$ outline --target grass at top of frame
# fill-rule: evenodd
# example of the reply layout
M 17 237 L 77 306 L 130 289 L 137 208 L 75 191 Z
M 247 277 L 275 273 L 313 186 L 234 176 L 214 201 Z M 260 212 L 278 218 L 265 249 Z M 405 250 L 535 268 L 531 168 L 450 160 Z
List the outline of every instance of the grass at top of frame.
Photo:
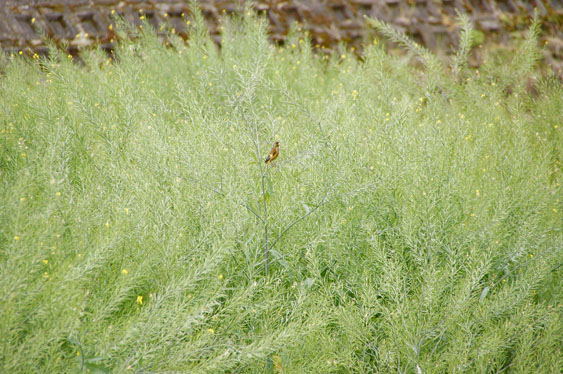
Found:
M 561 286 L 563 251 L 563 122 L 563 86 L 551 77 L 536 77 L 534 96 L 526 88 L 534 72 L 534 32 L 511 61 L 490 59 L 479 71 L 466 68 L 466 52 L 461 47 L 450 73 L 422 48 L 402 42 L 423 58 L 425 70 L 416 70 L 404 60 L 387 55 L 380 43 L 371 43 L 360 62 L 347 53 L 324 56 L 312 53 L 307 38 L 294 31 L 283 48 L 268 44 L 265 23 L 247 16 L 242 22 L 227 19 L 220 51 L 204 33 L 202 19 L 196 17 L 188 45 L 171 35 L 168 48 L 147 27 L 137 40 L 118 44 L 114 64 L 99 50 L 83 52 L 81 65 L 54 51 L 49 59 L 4 58 L 0 83 L 0 298 L 1 372 L 184 372 L 237 373 L 560 372 L 562 368 Z M 280 141 L 280 156 L 271 168 L 263 162 L 274 141 Z M 385 35 L 401 39 L 393 31 L 379 25 Z

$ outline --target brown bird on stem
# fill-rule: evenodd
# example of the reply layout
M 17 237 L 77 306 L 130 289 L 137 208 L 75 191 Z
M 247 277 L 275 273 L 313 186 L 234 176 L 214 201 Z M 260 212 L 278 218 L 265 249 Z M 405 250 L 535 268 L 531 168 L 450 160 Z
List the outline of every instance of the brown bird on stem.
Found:
M 280 142 L 278 141 L 277 140 L 274 144 L 274 145 L 270 151 L 265 161 L 266 164 L 271 164 L 279 155 L 279 146 Z

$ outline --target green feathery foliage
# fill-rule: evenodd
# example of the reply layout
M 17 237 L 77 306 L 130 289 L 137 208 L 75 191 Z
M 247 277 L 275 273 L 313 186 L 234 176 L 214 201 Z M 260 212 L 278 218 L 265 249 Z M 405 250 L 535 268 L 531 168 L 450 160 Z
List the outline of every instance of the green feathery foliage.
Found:
M 530 74 L 537 23 L 517 63 L 500 64 L 490 58 L 477 72 L 465 68 L 470 28 L 466 23 L 454 67 L 462 81 L 446 73 L 434 55 L 379 22 L 380 28 L 421 55 L 428 71 L 424 78 L 403 59 L 389 56 L 380 42 L 367 47 L 361 63 L 346 51 L 328 56 L 313 53 L 305 36 L 295 27 L 283 47 L 268 44 L 266 22 L 247 13 L 223 20 L 222 48 L 215 47 L 196 12 L 188 42 L 170 33 L 167 46 L 146 22 L 140 30 L 120 23 L 124 35 L 136 33 L 135 39 L 121 41 L 110 59 L 99 49 L 82 52 L 80 65 L 55 50 L 48 58 L 29 59 L 12 56 L 4 60 L 0 80 L 0 321 L 0 371 L 8 373 L 188 373 L 428 373 L 461 372 L 554 373 L 562 371 L 563 188 L 563 127 L 561 120 L 563 85 L 550 77 L 537 79 L 537 96 L 505 92 L 502 77 L 511 66 L 516 74 Z M 275 139 L 280 141 L 281 154 L 272 167 L 265 167 L 264 159 Z M 447 94 L 430 88 L 440 82 Z

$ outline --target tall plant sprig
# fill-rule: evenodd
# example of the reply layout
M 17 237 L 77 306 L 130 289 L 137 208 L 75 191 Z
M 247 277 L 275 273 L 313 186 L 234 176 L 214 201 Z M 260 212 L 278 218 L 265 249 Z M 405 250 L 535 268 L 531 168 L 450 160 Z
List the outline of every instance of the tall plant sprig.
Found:
M 462 76 L 467 67 L 468 61 L 468 56 L 472 46 L 473 42 L 473 26 L 467 14 L 463 14 L 458 11 L 458 22 L 461 27 L 459 46 L 456 54 L 452 61 L 451 65 L 451 69 L 454 76 L 457 81 L 463 78 Z
M 443 78 L 444 74 L 443 75 L 444 68 L 438 57 L 427 49 L 415 42 L 405 34 L 386 22 L 373 18 L 367 17 L 367 23 L 383 35 L 392 41 L 397 43 L 417 55 L 422 59 L 423 64 L 426 69 L 426 73 L 425 77 L 428 91 L 432 92 L 439 86 Z
M 522 44 L 519 49 L 518 53 L 516 54 L 512 64 L 512 69 L 516 74 L 512 76 L 517 79 L 519 78 L 523 78 L 527 75 L 533 72 L 535 67 L 541 56 L 540 50 L 537 43 L 541 33 L 541 24 L 539 14 L 536 8 L 530 27 Z

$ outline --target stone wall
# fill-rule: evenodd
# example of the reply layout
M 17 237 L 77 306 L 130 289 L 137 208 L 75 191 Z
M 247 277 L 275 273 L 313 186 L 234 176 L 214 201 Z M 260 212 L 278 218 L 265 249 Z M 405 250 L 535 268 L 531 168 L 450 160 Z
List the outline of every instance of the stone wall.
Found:
M 534 1 L 504 0 L 499 1 L 485 0 L 307 0 L 299 1 L 259 0 L 253 5 L 257 11 L 266 15 L 271 25 L 271 40 L 281 42 L 285 40 L 290 24 L 295 21 L 303 25 L 309 32 L 315 45 L 330 51 L 342 41 L 360 50 L 362 42 L 374 32 L 365 25 L 364 14 L 392 23 L 409 34 L 417 41 L 438 53 L 449 53 L 457 43 L 456 10 L 469 14 L 485 45 L 509 46 L 510 38 L 522 38 L 536 7 L 542 17 L 543 25 L 544 63 L 560 73 L 563 66 L 563 0 L 538 0 Z M 67 41 L 70 53 L 75 53 L 79 48 L 100 42 L 104 48 L 111 49 L 114 37 L 111 17 L 112 11 L 124 16 L 129 22 L 140 25 L 141 17 L 157 28 L 168 21 L 180 35 L 185 36 L 186 27 L 185 20 L 189 18 L 189 1 L 170 0 L 158 1 L 127 0 L 123 1 L 101 0 L 83 0 L 23 1 L 9 0 L 0 2 L 0 46 L 9 53 L 47 53 L 43 38 L 38 35 L 37 30 L 58 42 Z M 237 11 L 237 1 L 219 0 L 200 0 L 200 5 L 213 37 L 218 41 L 220 32 L 218 20 L 223 14 Z M 478 65 L 480 60 L 474 56 L 472 63 Z

